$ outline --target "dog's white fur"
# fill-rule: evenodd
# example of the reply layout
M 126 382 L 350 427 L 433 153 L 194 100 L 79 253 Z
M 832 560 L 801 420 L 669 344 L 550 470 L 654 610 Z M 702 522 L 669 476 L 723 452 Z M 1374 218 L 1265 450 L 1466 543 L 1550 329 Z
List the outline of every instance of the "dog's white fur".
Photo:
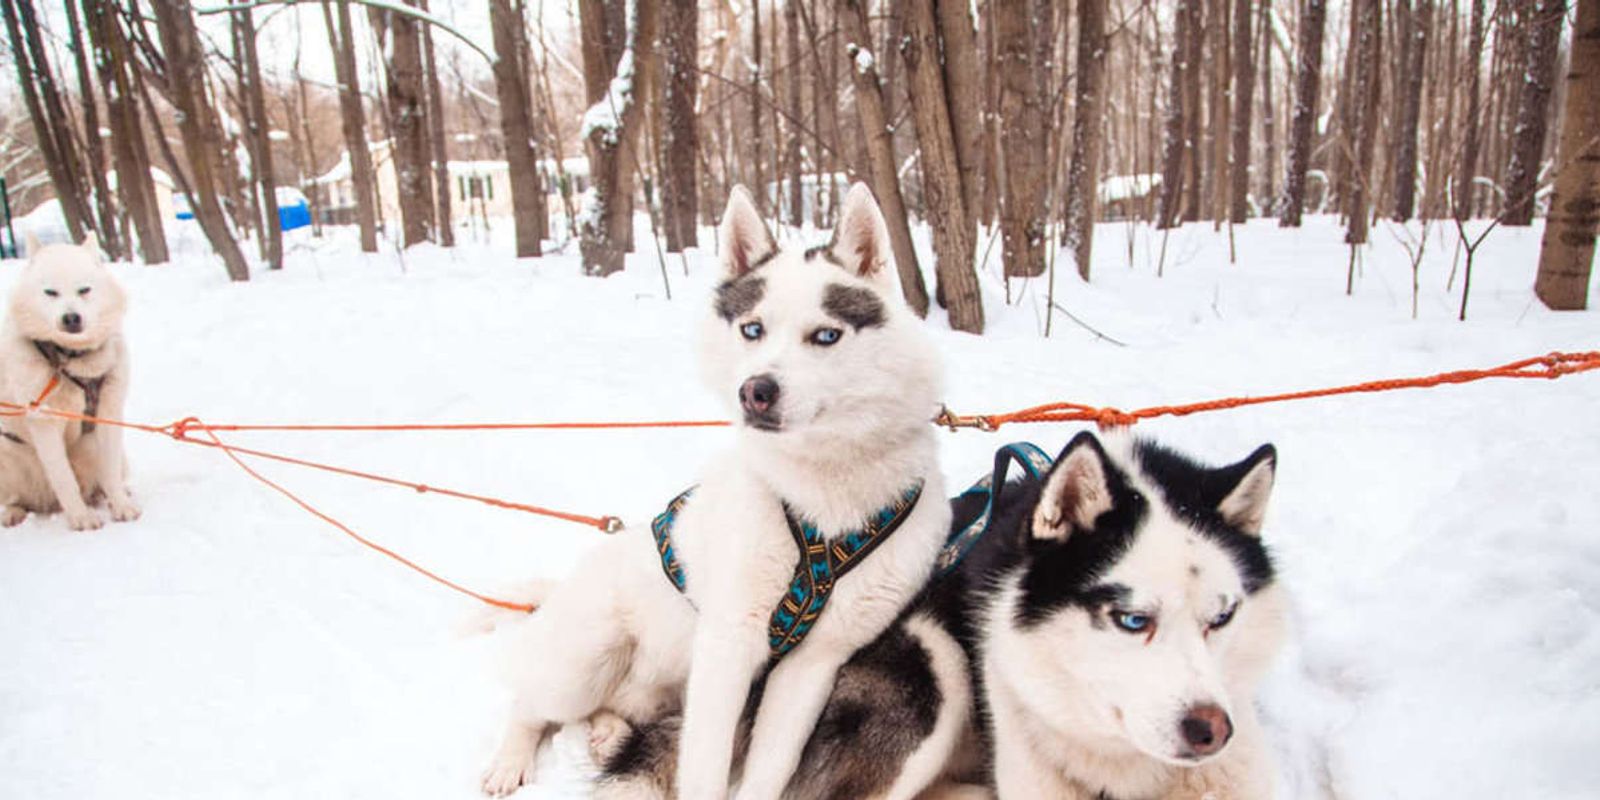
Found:
M 1254 709 L 1254 690 L 1286 636 L 1286 597 L 1275 581 L 1248 598 L 1227 626 L 1207 633 L 1207 624 L 1227 603 L 1245 596 L 1239 572 L 1225 552 L 1174 515 L 1164 502 L 1151 501 L 1148 518 L 1127 553 L 1102 579 L 1133 588 L 1129 608 L 1159 609 L 1159 623 L 1152 638 L 1092 627 L 1088 611 L 1068 608 L 1030 629 L 1014 624 L 1020 593 L 1016 578 L 999 587 L 985 624 L 985 682 L 992 715 L 997 791 L 1002 798 L 1050 797 L 1092 800 L 1098 796 L 1248 800 L 1272 796 L 1271 759 Z M 1083 447 L 1053 472 L 1036 520 L 1035 535 L 1066 535 L 1060 516 L 1095 514 L 1108 497 L 1097 453 Z M 1186 758 L 1179 725 L 1188 708 L 1215 703 L 1231 717 L 1234 734 L 1227 746 L 1208 759 Z M 1257 536 L 1274 477 L 1271 459 L 1259 463 L 1221 504 L 1219 513 L 1246 532 Z M 1107 441 L 1106 456 L 1126 464 L 1133 456 L 1127 438 L 1115 436 Z M 1154 488 L 1142 484 L 1139 469 L 1123 470 L 1147 498 L 1159 497 Z
M 128 352 L 120 329 L 126 305 L 125 292 L 104 265 L 92 236 L 81 245 L 41 245 L 30 236 L 27 249 L 30 255 L 11 292 L 5 321 L 0 327 L 0 399 L 23 406 L 34 401 L 54 375 L 61 380 L 42 405 L 79 414 L 86 410 L 84 390 L 58 371 L 33 343 L 46 342 L 74 351 L 89 351 L 65 364 L 65 371 L 80 379 L 105 378 L 100 391 L 98 417 L 121 418 L 129 382 Z M 99 529 L 104 520 L 87 502 L 102 495 L 113 519 L 120 522 L 137 518 L 141 511 L 128 491 L 121 428 L 101 424 L 85 435 L 81 423 L 33 413 L 22 417 L 0 417 L 0 428 L 26 439 L 26 446 L 8 439 L 0 442 L 0 525 L 19 524 L 30 513 L 62 512 L 73 530 Z M 82 331 L 69 332 L 61 322 L 71 312 L 82 318 Z
M 885 224 L 868 190 L 857 184 L 847 198 L 830 253 L 840 264 L 778 248 L 743 188 L 733 191 L 720 231 L 722 260 L 731 281 L 763 260 L 764 297 L 748 313 L 730 322 L 709 314 L 701 332 L 702 376 L 710 389 L 740 420 L 739 387 L 750 377 L 768 373 L 779 380 L 781 432 L 738 426 L 734 447 L 711 463 L 673 529 L 676 552 L 687 573 L 688 595 L 680 596 L 663 575 L 648 529 L 630 528 L 588 554 L 571 578 L 551 590 L 540 610 L 517 626 L 505 666 L 517 696 L 507 738 L 484 777 L 484 790 L 503 795 L 527 780 L 542 737 L 552 725 L 581 721 L 606 708 L 636 722 L 662 716 L 683 698 L 685 719 L 679 757 L 679 797 L 695 800 L 723 798 L 728 791 L 736 728 L 752 682 L 769 657 L 768 617 L 787 588 L 798 558 L 783 514 L 784 501 L 829 536 L 850 531 L 920 478 L 923 498 L 899 529 L 838 583 L 827 608 L 806 639 L 771 669 L 738 792 L 741 798 L 777 798 L 785 787 L 828 694 L 838 667 L 891 623 L 924 583 L 949 526 L 949 513 L 930 419 L 937 409 L 942 376 L 936 352 L 899 296 Z M 884 325 L 844 331 L 840 342 L 824 349 L 806 340 L 820 327 L 848 328 L 824 312 L 822 299 L 829 283 L 871 290 L 883 304 Z M 746 341 L 739 329 L 758 320 L 766 331 L 759 341 Z

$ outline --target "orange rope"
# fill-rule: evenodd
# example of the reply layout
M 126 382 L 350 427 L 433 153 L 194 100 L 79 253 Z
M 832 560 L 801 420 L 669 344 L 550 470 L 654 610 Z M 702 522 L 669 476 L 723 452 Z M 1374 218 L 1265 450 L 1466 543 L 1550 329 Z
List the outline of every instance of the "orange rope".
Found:
M 1374 381 L 1336 387 L 1258 396 L 1231 397 L 1180 405 L 1162 405 L 1126 411 L 1112 407 L 1098 407 L 1075 403 L 1056 403 L 1037 406 L 1003 414 L 966 416 L 945 412 L 936 421 L 951 428 L 972 427 L 993 431 L 1008 423 L 1091 421 L 1103 428 L 1132 425 L 1141 420 L 1162 416 L 1185 416 L 1190 414 L 1254 405 L 1348 394 L 1368 393 L 1466 383 L 1489 378 L 1534 378 L 1555 379 L 1566 375 L 1600 369 L 1600 352 L 1556 353 L 1524 359 L 1489 369 L 1460 370 L 1427 376 Z
M 36 399 L 26 406 L 0 401 L 0 416 L 18 417 L 37 413 L 55 418 L 162 434 L 174 440 L 219 449 L 245 472 L 361 544 L 446 587 L 497 607 L 528 612 L 533 607 L 484 595 L 449 580 L 368 539 L 248 466 L 240 456 L 260 458 L 432 493 L 583 524 L 608 532 L 619 530 L 622 522 L 613 516 L 594 517 L 423 484 L 224 443 L 215 433 L 222 431 L 429 431 L 661 428 L 728 426 L 727 421 L 641 421 L 546 423 L 268 425 L 212 425 L 191 417 L 161 426 L 103 418 L 42 405 L 59 386 L 60 378 L 54 374 Z M 1374 381 L 1344 386 L 1260 396 L 1231 397 L 1181 405 L 1154 406 L 1131 411 L 1062 402 L 991 415 L 958 415 L 946 410 L 934 421 L 952 428 L 972 427 L 992 431 L 1008 423 L 1091 421 L 1103 427 L 1126 426 L 1157 416 L 1175 416 L 1284 401 L 1465 383 L 1490 378 L 1559 378 L 1569 374 L 1600 370 L 1600 351 L 1574 353 L 1557 352 L 1488 369 L 1463 370 L 1418 377 Z M 196 431 L 207 438 L 195 438 Z

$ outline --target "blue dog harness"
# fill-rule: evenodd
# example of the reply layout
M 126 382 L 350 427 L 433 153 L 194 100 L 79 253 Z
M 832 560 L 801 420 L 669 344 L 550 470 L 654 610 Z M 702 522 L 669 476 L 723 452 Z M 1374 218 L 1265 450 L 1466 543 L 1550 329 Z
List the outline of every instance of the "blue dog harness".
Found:
M 872 515 L 863 526 L 828 541 L 812 523 L 800 519 L 785 502 L 784 509 L 786 521 L 800 555 L 790 585 L 771 615 L 769 626 L 769 648 L 774 658 L 781 657 L 803 641 L 826 606 L 836 582 L 897 529 L 911 513 L 920 497 L 924 482 L 919 480 L 903 492 L 895 502 Z M 686 591 L 687 578 L 674 550 L 671 533 L 677 517 L 694 491 L 692 487 L 676 497 L 651 525 L 664 573 L 680 592 Z
M 1017 442 L 1006 445 L 997 451 L 992 472 L 984 476 L 962 494 L 962 498 L 981 496 L 985 499 L 982 511 L 975 519 L 951 533 L 936 561 L 935 576 L 943 575 L 955 569 L 971 549 L 987 532 L 998 504 L 1001 491 L 1006 484 L 1007 472 L 1011 462 L 1015 461 L 1031 480 L 1038 480 L 1050 470 L 1054 461 L 1036 445 L 1026 442 Z

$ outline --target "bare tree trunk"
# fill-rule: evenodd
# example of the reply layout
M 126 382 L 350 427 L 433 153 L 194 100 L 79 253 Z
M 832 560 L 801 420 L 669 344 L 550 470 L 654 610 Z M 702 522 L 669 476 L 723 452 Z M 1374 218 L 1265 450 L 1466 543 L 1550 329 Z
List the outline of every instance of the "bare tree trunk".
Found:
M 1264 156 L 1260 177 L 1260 196 L 1263 207 L 1263 214 L 1269 216 L 1276 213 L 1277 194 L 1275 184 L 1278 166 L 1278 152 L 1276 116 L 1273 88 L 1273 23 L 1272 0 L 1261 0 L 1259 55 L 1261 67 L 1261 78 L 1262 102 L 1261 107 Z
M 1473 193 L 1473 183 L 1476 177 L 1481 126 L 1480 93 L 1481 64 L 1479 60 L 1484 47 L 1484 0 L 1472 0 L 1472 16 L 1467 54 L 1469 71 L 1464 136 L 1454 188 L 1452 204 L 1455 218 L 1464 220 L 1470 216 Z
M 762 165 L 763 155 L 765 151 L 761 104 L 762 98 L 762 47 L 760 2 L 751 2 L 752 23 L 751 46 L 753 67 L 750 80 L 751 128 L 753 168 L 753 190 L 758 210 L 766 213 L 769 200 Z
M 352 26 L 348 3 L 323 0 L 324 21 L 334 55 L 334 61 L 339 90 L 342 129 L 351 169 L 351 178 L 361 251 L 376 252 L 376 217 L 373 167 L 366 139 L 366 124 L 356 65 Z M 337 5 L 337 29 L 331 10 L 331 5 Z
M 1229 219 L 1233 224 L 1243 224 L 1249 217 L 1249 167 L 1251 160 L 1251 140 L 1255 74 L 1252 50 L 1254 16 L 1250 0 L 1236 0 L 1233 21 L 1233 108 L 1231 124 L 1232 151 L 1229 169 L 1231 181 Z
M 87 174 L 94 191 L 97 211 L 99 215 L 98 236 L 101 246 L 112 259 L 120 261 L 125 255 L 118 227 L 114 200 L 106 178 L 106 161 L 97 104 L 88 66 L 86 37 L 78 19 L 76 1 L 65 0 L 64 4 L 67 14 L 81 103 Z
M 1003 151 L 1001 183 L 1001 218 L 1003 262 L 1006 276 L 1037 276 L 1045 273 L 1045 245 L 1049 241 L 1046 191 L 1051 170 L 1047 143 L 1048 87 L 1036 62 L 1040 55 L 1035 40 L 1036 11 L 1046 0 L 994 0 L 995 7 L 1001 147 Z
M 208 104 L 204 92 L 204 59 L 189 0 L 170 0 L 152 4 L 161 40 L 171 98 L 178 114 L 178 126 L 188 158 L 196 204 L 194 213 L 212 248 L 223 260 L 228 276 L 235 281 L 249 280 L 248 267 L 228 226 L 223 210 L 217 198 L 217 188 L 220 184 L 214 148 L 208 140 L 206 121 L 214 119 L 214 113 Z
M 1314 127 L 1318 114 L 1323 42 L 1326 14 L 1326 0 L 1308 0 L 1299 27 L 1298 59 L 1293 114 L 1291 126 L 1283 205 L 1280 220 L 1281 227 L 1300 227 L 1305 201 L 1306 180 L 1312 153 Z
M 1449 19 L 1448 38 L 1435 44 L 1436 62 L 1442 60 L 1445 65 L 1443 87 L 1444 109 L 1441 121 L 1434 124 L 1430 135 L 1428 165 L 1426 179 L 1428 191 L 1424 214 L 1429 220 L 1442 218 L 1450 203 L 1448 195 L 1448 162 L 1451 156 L 1448 145 L 1455 130 L 1455 107 L 1458 91 L 1457 76 L 1460 62 L 1459 43 L 1459 9 L 1456 0 L 1450 0 L 1447 12 Z M 1430 86 L 1437 87 L 1439 81 L 1429 81 Z
M 500 126 L 509 172 L 517 257 L 535 257 L 541 254 L 541 221 L 548 213 L 544 195 L 538 179 L 538 160 L 533 144 L 534 134 L 526 65 L 522 59 L 525 20 L 519 7 L 514 8 L 510 0 L 490 0 L 489 9 L 494 46 L 497 56 L 493 69 L 500 108 Z
M 1073 126 L 1073 149 L 1067 189 L 1064 235 L 1073 250 L 1078 272 L 1086 282 L 1090 277 L 1094 225 L 1098 215 L 1098 189 L 1105 109 L 1105 67 L 1108 56 L 1106 44 L 1106 0 L 1078 0 L 1079 29 L 1077 51 L 1076 99 Z
M 1549 308 L 1559 310 L 1580 310 L 1586 307 L 1597 234 L 1600 229 L 1600 0 L 1577 0 L 1570 65 L 1567 75 L 1558 154 L 1560 166 L 1544 231 L 1535 290 L 1538 296 Z
M 107 4 L 108 0 L 84 0 L 84 15 L 95 54 L 96 73 L 106 93 L 108 121 L 111 127 L 113 155 L 117 176 L 119 198 L 131 221 L 139 242 L 140 256 L 146 265 L 167 262 L 169 254 L 151 173 L 151 162 L 139 113 L 137 95 L 131 85 L 136 76 L 130 73 L 128 43 Z
M 1185 72 L 1185 129 L 1186 151 L 1185 200 L 1182 221 L 1190 222 L 1200 220 L 1203 194 L 1202 111 L 1201 79 L 1203 75 L 1205 31 L 1203 23 L 1206 4 L 1203 0 L 1193 0 L 1190 4 L 1190 22 L 1185 56 L 1188 66 Z
M 802 95 L 798 0 L 788 0 L 783 6 L 785 45 L 789 77 L 787 99 L 789 118 L 787 122 L 784 159 L 787 168 L 789 224 L 798 228 L 804 224 L 804 192 L 801 181 L 802 169 L 800 132 L 796 123 L 802 116 Z
M 1378 126 L 1381 89 L 1379 66 L 1381 57 L 1382 11 L 1381 0 L 1356 0 L 1351 12 L 1357 15 L 1358 35 L 1351 48 L 1350 58 L 1353 71 L 1352 84 L 1352 107 L 1356 115 L 1353 143 L 1355 150 L 1351 168 L 1349 216 L 1346 242 L 1353 245 L 1366 243 L 1369 225 L 1370 188 L 1373 154 Z
M 433 42 L 432 25 L 423 25 L 421 29 L 423 62 L 424 66 L 429 134 L 432 155 L 438 242 L 442 247 L 453 247 L 455 243 L 451 204 L 448 146 L 445 127 L 445 113 Z M 513 176 L 512 187 L 514 203 L 517 180 Z M 421 10 L 428 11 L 426 0 L 421 0 Z M 538 184 L 536 171 L 533 178 L 536 188 Z
M 961 182 L 963 205 L 968 214 L 966 225 L 975 235 L 982 191 L 980 146 L 983 130 L 980 108 L 980 89 L 982 78 L 970 0 L 935 0 L 937 21 L 943 56 L 943 72 Z
M 1188 102 L 1189 72 L 1196 66 L 1191 63 L 1188 44 L 1192 37 L 1191 28 L 1195 25 L 1194 14 L 1198 0 L 1178 0 L 1175 12 L 1174 52 L 1172 59 L 1168 104 L 1164 121 L 1162 186 L 1156 227 L 1169 228 L 1179 223 L 1185 180 L 1187 176 L 1186 155 L 1191 149 L 1188 133 L 1187 116 L 1198 112 Z
M 1228 198 L 1231 186 L 1229 166 L 1232 105 L 1232 68 L 1229 44 L 1231 39 L 1231 5 L 1229 0 L 1213 0 L 1208 21 L 1208 40 L 1212 55 L 1207 132 L 1209 147 L 1207 153 L 1209 159 L 1206 179 L 1210 197 L 1206 216 L 1218 226 L 1228 215 Z
M 21 89 L 36 133 L 37 144 L 54 188 L 70 235 L 76 241 L 93 228 L 93 216 L 81 184 L 83 172 L 59 90 L 55 82 L 41 37 L 41 32 L 31 0 L 0 0 L 0 9 L 3 13 Z
M 962 199 L 960 175 L 939 54 L 939 43 L 931 0 L 900 0 L 896 5 L 905 32 L 900 46 L 907 73 L 907 82 L 921 156 L 924 198 L 929 218 L 941 222 L 932 226 L 938 291 L 947 304 L 952 329 L 980 334 L 984 326 L 984 315 L 973 262 L 975 246 Z
M 643 98 L 636 83 L 649 56 L 654 32 L 654 4 L 648 3 L 628 4 L 633 18 L 616 20 L 601 0 L 584 0 L 579 8 L 584 32 L 586 85 L 590 96 L 595 99 L 585 116 L 582 134 L 587 146 L 591 176 L 590 207 L 586 208 L 580 230 L 580 247 L 585 273 L 602 277 L 623 269 L 629 240 L 625 234 L 632 226 L 632 145 L 641 120 Z M 622 44 L 617 61 L 607 64 L 602 51 L 599 58 L 591 58 L 590 50 L 605 47 L 608 41 Z M 602 34 L 592 37 L 591 30 Z
M 671 0 L 666 7 L 661 42 L 667 72 L 662 82 L 662 103 L 665 120 L 662 194 L 667 252 L 679 252 L 697 245 L 698 178 L 696 161 L 699 149 L 698 124 L 696 109 L 699 75 L 697 68 L 699 11 L 699 0 Z
M 871 42 L 866 22 L 866 13 L 862 0 L 841 0 L 837 10 L 855 92 L 855 103 L 866 142 L 866 158 L 871 184 L 887 223 L 902 292 L 909 306 L 920 316 L 925 316 L 929 307 L 929 300 L 910 234 L 908 222 L 909 216 L 902 198 L 893 147 L 874 55 L 867 46 Z
M 265 224 L 264 237 L 265 257 L 270 269 L 281 269 L 283 265 L 282 227 L 277 211 L 276 182 L 268 131 L 270 124 L 266 111 L 252 12 L 249 8 L 231 13 L 241 50 L 240 73 L 245 83 L 241 107 L 247 108 L 245 137 L 250 152 L 255 181 L 258 187 L 262 218 Z
M 393 160 L 396 176 L 396 192 L 401 214 L 403 247 L 408 247 L 427 240 L 434 225 L 430 155 L 424 99 L 422 61 L 417 29 L 419 23 L 414 17 L 369 7 L 369 18 L 384 52 L 387 78 L 386 93 L 392 116 Z
M 1533 0 L 1530 8 L 1525 10 L 1522 25 L 1526 38 L 1523 84 L 1518 103 L 1505 188 L 1508 207 L 1503 217 L 1504 225 L 1530 226 L 1534 213 L 1536 192 L 1550 116 L 1550 100 L 1555 84 L 1555 69 L 1566 6 L 1564 0 Z
M 1421 113 L 1421 100 L 1424 77 L 1424 57 L 1427 51 L 1431 13 L 1431 0 L 1419 0 L 1416 9 L 1410 9 L 1408 0 L 1398 0 L 1396 7 L 1399 16 L 1400 48 L 1398 64 L 1403 64 L 1402 87 L 1404 93 L 1400 99 L 1400 115 L 1394 163 L 1395 220 L 1403 222 L 1412 218 L 1415 202 L 1416 176 L 1419 161 L 1418 132 Z

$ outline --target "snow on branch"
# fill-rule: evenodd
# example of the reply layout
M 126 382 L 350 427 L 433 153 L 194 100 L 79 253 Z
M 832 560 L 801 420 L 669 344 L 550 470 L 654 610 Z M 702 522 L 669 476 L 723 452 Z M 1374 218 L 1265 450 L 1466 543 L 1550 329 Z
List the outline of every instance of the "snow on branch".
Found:
M 492 66 L 497 60 L 496 56 L 459 29 L 442 19 L 420 9 L 406 5 L 398 0 L 348 0 L 355 3 L 389 11 L 416 19 L 436 27 L 454 36 L 480 55 Z M 200 7 L 193 9 L 196 15 L 214 15 L 249 10 L 260 7 L 275 5 L 296 5 L 301 0 L 249 0 L 245 2 L 211 7 Z

